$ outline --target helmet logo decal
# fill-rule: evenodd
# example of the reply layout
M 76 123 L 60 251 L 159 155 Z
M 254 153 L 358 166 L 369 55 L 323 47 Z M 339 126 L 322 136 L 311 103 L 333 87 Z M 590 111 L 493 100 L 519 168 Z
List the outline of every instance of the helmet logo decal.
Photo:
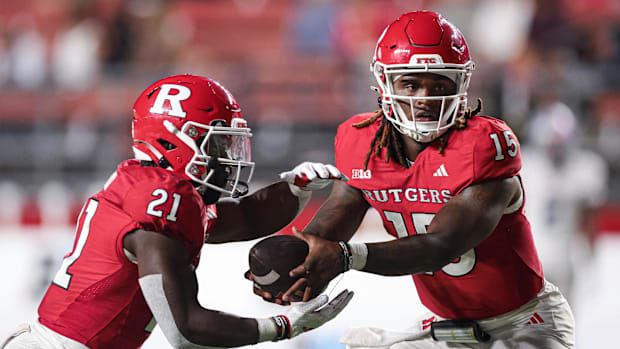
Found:
M 465 49 L 465 45 L 462 45 L 458 46 L 455 44 L 454 43 L 451 47 L 454 51 L 458 52 L 460 55 L 464 54 Z
M 426 57 L 422 58 L 417 58 L 417 63 L 430 63 L 432 64 L 437 63 L 437 59 L 432 57 Z
M 180 102 L 188 99 L 191 95 L 191 91 L 187 86 L 172 84 L 163 84 L 160 88 L 156 99 L 149 111 L 150 113 L 163 115 L 167 110 L 169 116 L 173 116 L 182 118 L 186 118 L 186 113 L 183 109 Z M 169 101 L 170 108 L 168 109 L 164 108 L 165 101 Z M 177 92 L 176 94 L 170 94 L 173 90 Z
M 442 64 L 443 60 L 441 56 L 437 54 L 415 54 L 411 56 L 409 64 Z

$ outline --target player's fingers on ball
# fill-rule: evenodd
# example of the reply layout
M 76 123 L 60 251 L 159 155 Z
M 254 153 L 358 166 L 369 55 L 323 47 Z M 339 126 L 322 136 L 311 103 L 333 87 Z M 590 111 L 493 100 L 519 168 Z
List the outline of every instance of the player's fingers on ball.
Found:
M 312 237 L 311 235 L 303 233 L 303 232 L 299 230 L 295 227 L 292 227 L 292 229 L 293 235 L 305 241 L 306 241 L 306 243 L 310 244 L 310 240 Z
M 272 299 L 263 299 L 266 301 L 270 303 L 276 304 L 279 305 L 289 305 L 289 302 L 286 302 L 279 298 L 274 298 L 276 299 L 270 298 Z
M 293 297 L 292 295 L 303 288 L 306 284 L 307 279 L 303 278 L 300 278 L 286 291 L 282 297 L 283 301 L 290 301 Z
M 253 281 L 253 277 L 250 271 L 251 270 L 247 270 L 244 274 L 244 278 L 246 278 L 248 280 Z
M 272 297 L 271 293 L 268 292 L 263 290 L 258 284 L 254 283 L 253 286 L 254 293 L 262 297 L 265 297 L 272 298 Z
M 282 295 L 279 296 L 275 298 L 275 303 L 279 305 L 283 305 L 284 306 L 289 305 L 292 303 L 288 300 L 284 300 Z
M 317 236 L 310 234 L 297 230 L 297 228 L 294 228 L 293 232 L 295 236 L 305 241 L 308 245 L 310 249 L 309 253 L 312 254 L 314 253 L 313 248 L 320 240 Z
M 305 260 L 303 265 L 304 265 L 305 274 L 307 275 L 311 273 L 311 271 L 315 271 L 315 267 L 317 266 L 319 262 L 318 258 L 314 256 L 308 255 Z
M 261 297 L 266 300 L 271 300 L 273 299 L 272 295 L 268 292 L 264 291 L 255 285 L 253 289 L 253 292 L 257 295 Z
M 302 264 L 294 268 L 289 271 L 289 276 L 294 278 L 295 277 L 304 275 L 308 272 L 307 271 L 305 264 Z
M 304 292 L 301 290 L 297 290 L 292 297 L 294 297 L 294 300 L 297 301 L 301 301 L 303 298 Z
M 306 302 L 306 301 L 310 300 L 312 292 L 312 287 L 308 286 L 306 286 L 304 290 L 303 297 L 302 301 Z
M 270 293 L 266 292 L 261 292 L 263 293 L 257 294 L 265 301 L 271 303 L 280 304 L 280 305 L 282 304 L 282 300 L 278 298 L 274 298 Z
M 319 178 L 327 178 L 330 176 L 330 172 L 329 171 L 324 164 L 320 163 L 313 163 L 312 166 L 314 170 L 318 175 Z

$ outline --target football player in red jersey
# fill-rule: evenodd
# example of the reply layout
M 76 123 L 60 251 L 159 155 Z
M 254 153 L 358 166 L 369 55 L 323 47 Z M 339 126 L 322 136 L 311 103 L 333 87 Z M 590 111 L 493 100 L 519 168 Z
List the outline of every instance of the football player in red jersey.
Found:
M 474 110 L 467 107 L 467 90 L 474 67 L 464 38 L 460 31 L 438 13 L 427 11 L 405 13 L 385 29 L 378 41 L 370 68 L 379 86 L 381 111 L 353 116 L 339 126 L 335 142 L 336 167 L 351 179 L 348 183 L 336 182 L 329 197 L 303 232 L 297 234 L 309 243 L 311 250 L 304 264 L 292 270 L 291 274 L 303 276 L 284 296 L 305 289 L 306 298 L 312 289 L 321 289 L 338 274 L 353 269 L 386 276 L 411 274 L 421 301 L 432 312 L 418 320 L 412 319 L 410 331 L 392 332 L 381 329 L 359 329 L 350 331 L 340 340 L 352 347 L 431 348 L 573 348 L 574 321 L 569 306 L 557 287 L 545 281 L 528 222 L 523 211 L 524 196 L 520 175 L 521 162 L 518 139 L 504 122 L 489 116 L 480 116 L 481 100 Z M 379 212 L 386 231 L 397 239 L 379 243 L 347 243 L 358 228 L 367 210 L 372 207 Z
M 216 243 L 254 239 L 278 231 L 292 220 L 308 199 L 311 191 L 324 187 L 330 180 L 343 178 L 335 168 L 321 164 L 302 164 L 292 171 L 286 181 L 275 183 L 245 197 L 254 165 L 250 157 L 250 131 L 233 96 L 215 80 L 193 75 L 177 75 L 159 80 L 145 90 L 134 104 L 132 136 L 135 159 L 122 162 L 100 192 L 88 199 L 79 217 L 73 250 L 64 259 L 39 307 L 37 323 L 22 325 L 8 340 L 2 348 L 139 348 L 158 323 L 168 341 L 176 348 L 230 347 L 289 338 L 322 325 L 338 314 L 352 297 L 352 292 L 344 291 L 328 304 L 326 295 L 292 307 L 286 314 L 263 319 L 245 318 L 203 308 L 198 302 L 195 270 L 204 241 Z M 238 199 L 217 201 L 222 194 Z

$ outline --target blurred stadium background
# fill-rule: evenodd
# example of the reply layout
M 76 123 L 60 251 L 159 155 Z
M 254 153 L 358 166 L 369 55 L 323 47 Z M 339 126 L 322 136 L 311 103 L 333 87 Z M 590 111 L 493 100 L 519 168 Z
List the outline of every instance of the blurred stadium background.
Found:
M 19 322 L 35 319 L 37 304 L 73 240 L 73 224 L 84 200 L 99 189 L 120 161 L 130 157 L 130 123 L 132 102 L 147 85 L 164 76 L 181 73 L 203 74 L 221 82 L 236 96 L 254 132 L 253 155 L 258 167 L 252 189 L 277 179 L 277 174 L 304 160 L 333 162 L 333 140 L 337 124 L 355 113 L 377 110 L 377 95 L 368 87 L 375 84 L 368 68 L 380 31 L 401 13 L 419 9 L 438 10 L 464 32 L 477 66 L 470 90 L 470 104 L 479 96 L 484 100 L 484 113 L 506 120 L 521 139 L 528 210 L 547 277 L 560 286 L 572 304 L 577 322 L 577 348 L 616 347 L 619 276 L 617 256 L 620 250 L 620 3 L 613 0 L 341 0 L 210 0 L 23 0 L 0 2 L 0 261 L 4 277 L 0 295 L 0 337 L 4 338 Z M 379 278 L 352 271 L 332 288 L 353 288 L 358 294 L 339 319 L 314 332 L 285 343 L 258 345 L 265 348 L 341 348 L 336 339 L 348 326 L 371 326 L 404 329 L 423 311 L 410 278 Z M 267 316 L 283 310 L 251 296 L 251 287 L 242 277 L 251 243 L 205 248 L 199 273 L 201 302 L 207 307 L 248 316 Z M 355 240 L 387 240 L 376 214 L 370 212 Z M 304 226 L 327 192 L 318 194 L 294 225 Z M 144 348 L 169 347 L 158 329 Z

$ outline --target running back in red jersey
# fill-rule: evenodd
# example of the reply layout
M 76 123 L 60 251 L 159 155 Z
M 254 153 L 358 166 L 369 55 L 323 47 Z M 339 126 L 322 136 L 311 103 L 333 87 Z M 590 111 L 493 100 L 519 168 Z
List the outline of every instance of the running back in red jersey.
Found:
M 123 249 L 123 236 L 136 229 L 154 231 L 177 238 L 185 244 L 196 267 L 205 236 L 205 228 L 212 224 L 208 219 L 203 201 L 190 182 L 164 169 L 145 165 L 140 160 L 129 160 L 122 163 L 103 189 L 87 201 L 80 215 L 73 249 L 64 259 L 62 264 L 39 307 L 39 320 L 42 324 L 59 333 L 91 348 L 128 347 L 139 347 L 150 334 L 155 325 L 152 314 L 143 297 L 138 284 L 138 271 L 132 256 Z

